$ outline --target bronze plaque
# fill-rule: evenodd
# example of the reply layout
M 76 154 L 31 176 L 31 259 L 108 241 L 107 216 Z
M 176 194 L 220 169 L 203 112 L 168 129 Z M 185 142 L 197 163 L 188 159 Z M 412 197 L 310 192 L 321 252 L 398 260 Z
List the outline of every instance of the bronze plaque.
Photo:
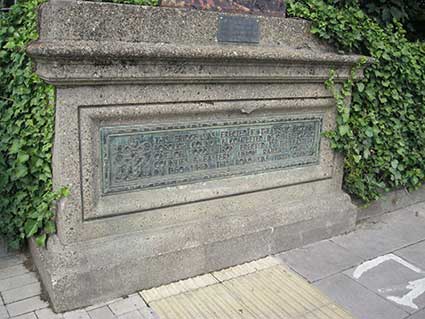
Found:
M 106 194 L 179 185 L 227 177 L 260 173 L 275 170 L 317 164 L 319 160 L 319 149 L 322 118 L 318 116 L 304 118 L 262 118 L 254 120 L 237 120 L 218 122 L 176 123 L 172 124 L 105 127 L 100 129 L 102 165 L 102 193 Z
M 258 22 L 255 17 L 245 16 L 229 16 L 221 15 L 219 18 L 219 26 L 217 36 L 217 40 L 220 42 L 248 43 L 259 43 L 260 37 L 260 31 Z
M 169 7 L 173 7 L 190 8 L 202 10 L 210 10 L 224 12 L 244 13 L 271 16 L 285 16 L 286 9 L 284 0 L 160 0 L 160 6 Z

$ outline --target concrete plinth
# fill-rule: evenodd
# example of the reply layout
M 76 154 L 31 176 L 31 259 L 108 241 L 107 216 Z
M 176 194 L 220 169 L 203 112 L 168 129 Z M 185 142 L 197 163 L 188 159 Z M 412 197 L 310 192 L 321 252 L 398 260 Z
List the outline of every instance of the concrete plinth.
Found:
M 323 85 L 331 68 L 335 69 L 339 83 L 348 78 L 352 66 L 359 60 L 359 56 L 342 56 L 313 38 L 306 21 L 273 17 L 245 16 L 222 13 L 84 2 L 51 2 L 41 8 L 40 39 L 29 46 L 28 51 L 35 60 L 38 75 L 57 87 L 56 122 L 53 163 L 54 187 L 69 186 L 71 195 L 59 202 L 57 216 L 58 233 L 50 238 L 46 248 L 38 248 L 31 242 L 31 253 L 56 312 L 68 310 L 177 280 L 242 263 L 351 230 L 356 222 L 356 209 L 341 189 L 342 158 L 331 150 L 329 143 L 320 133 L 335 128 L 336 102 Z M 233 32 L 237 28 L 249 26 L 247 33 Z

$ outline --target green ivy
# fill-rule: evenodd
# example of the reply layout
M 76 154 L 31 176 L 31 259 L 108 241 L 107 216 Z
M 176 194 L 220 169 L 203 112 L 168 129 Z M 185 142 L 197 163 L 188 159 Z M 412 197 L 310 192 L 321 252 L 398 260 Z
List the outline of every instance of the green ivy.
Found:
M 329 4 L 324 0 L 307 0 L 297 1 L 291 0 L 289 4 L 289 11 L 291 15 L 308 19 L 313 22 L 312 32 L 345 52 L 355 52 L 373 57 L 376 61 L 365 70 L 365 78 L 353 86 L 351 111 L 338 102 L 337 130 L 327 133 L 333 148 L 345 154 L 345 174 L 344 187 L 350 193 L 366 201 L 377 199 L 383 192 L 402 187 L 416 190 L 425 180 L 425 44 L 420 42 L 410 42 L 400 24 L 395 22 L 384 28 L 366 15 L 356 3 L 337 7 Z M 332 78 L 328 83 L 328 87 L 332 87 Z M 342 101 L 344 89 L 341 96 L 337 100 Z
M 394 20 L 398 21 L 411 31 L 413 37 L 418 32 L 417 28 L 417 24 L 424 20 L 420 19 L 425 13 L 425 0 L 402 0 L 404 1 L 394 0 L 389 1 L 387 0 L 325 0 L 326 3 L 336 6 L 341 6 L 345 5 L 358 4 L 367 14 L 375 19 L 383 25 L 386 25 Z
M 22 245 L 26 239 L 35 235 L 38 245 L 44 245 L 48 234 L 56 232 L 54 202 L 68 193 L 67 189 L 63 188 L 57 191 L 52 191 L 52 149 L 54 126 L 54 88 L 41 80 L 33 71 L 33 64 L 25 52 L 25 48 L 30 41 L 37 39 L 37 8 L 45 0 L 24 0 L 13 6 L 9 12 L 0 12 L 0 215 L 0 235 L 6 239 L 10 246 L 16 248 Z M 112 1 L 151 5 L 157 4 L 156 0 L 144 0 L 118 1 Z
M 36 240 L 40 245 L 44 244 L 47 234 L 55 232 L 54 213 L 52 206 L 53 201 L 66 194 L 65 189 L 52 193 L 51 153 L 53 134 L 54 108 L 54 89 L 42 82 L 33 72 L 31 61 L 25 53 L 26 44 L 37 38 L 36 25 L 36 8 L 42 1 L 38 0 L 23 2 L 13 6 L 9 12 L 0 14 L 0 156 L 0 234 L 6 238 L 11 246 L 17 248 L 23 243 L 24 239 L 36 235 Z

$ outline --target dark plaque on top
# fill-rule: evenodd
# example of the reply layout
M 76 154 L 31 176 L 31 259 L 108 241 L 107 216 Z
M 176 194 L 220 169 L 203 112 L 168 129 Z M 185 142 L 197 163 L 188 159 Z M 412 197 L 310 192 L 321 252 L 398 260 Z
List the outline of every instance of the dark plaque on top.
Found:
M 171 7 L 190 8 L 202 10 L 210 10 L 224 12 L 244 13 L 249 14 L 272 16 L 285 16 L 286 9 L 284 0 L 161 0 L 160 5 L 164 7 Z
M 260 37 L 260 32 L 258 20 L 254 17 L 246 16 L 234 16 L 220 15 L 218 28 L 217 39 L 220 42 L 247 43 L 251 43 L 255 44 L 259 43 Z

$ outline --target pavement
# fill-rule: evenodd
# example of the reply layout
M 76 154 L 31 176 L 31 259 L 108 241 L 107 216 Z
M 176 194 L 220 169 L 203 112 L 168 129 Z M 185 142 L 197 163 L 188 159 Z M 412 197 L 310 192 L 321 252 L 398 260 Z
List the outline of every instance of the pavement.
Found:
M 249 263 L 164 286 L 147 290 L 100 304 L 62 314 L 53 313 L 47 302 L 43 300 L 39 282 L 35 273 L 31 269 L 30 263 L 24 254 L 14 254 L 0 257 L 0 319 L 12 318 L 27 319 L 110 319 L 114 318 L 137 319 L 201 319 L 230 318 L 289 319 L 293 318 L 318 319 L 425 319 L 425 203 L 366 220 L 353 232 Z
M 298 273 L 337 303 L 352 313 L 355 318 L 364 319 L 425 319 L 425 204 L 422 203 L 375 218 L 359 225 L 354 232 L 283 253 L 278 256 L 291 268 Z

